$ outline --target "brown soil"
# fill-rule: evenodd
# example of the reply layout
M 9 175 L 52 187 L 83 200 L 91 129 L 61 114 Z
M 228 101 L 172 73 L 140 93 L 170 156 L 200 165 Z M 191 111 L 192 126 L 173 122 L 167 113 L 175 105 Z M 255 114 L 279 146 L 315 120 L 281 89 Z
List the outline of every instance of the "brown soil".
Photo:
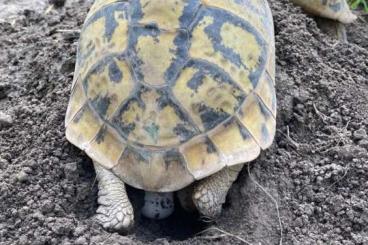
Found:
M 250 173 L 245 169 L 231 190 L 222 215 L 214 224 L 204 223 L 178 209 L 170 219 L 161 222 L 146 220 L 137 214 L 137 223 L 133 232 L 126 236 L 106 233 L 92 218 L 97 208 L 95 177 L 90 160 L 81 152 L 65 140 L 63 122 L 71 85 L 78 35 L 74 30 L 80 29 L 91 1 L 69 1 L 64 8 L 59 8 L 48 13 L 27 8 L 8 21 L 3 19 L 0 25 L 0 244 L 106 244 L 146 244 L 150 242 L 154 244 L 186 244 L 223 243 L 242 244 L 242 239 L 254 244 L 278 244 L 281 238 L 277 211 L 274 201 L 259 187 L 258 182 L 278 204 L 283 230 L 283 244 L 368 244 L 368 116 L 368 32 L 367 17 L 362 16 L 360 21 L 347 27 L 349 43 L 341 44 L 321 33 L 314 20 L 285 0 L 270 0 L 274 16 L 277 57 L 278 132 L 273 146 L 250 165 Z M 142 192 L 130 188 L 129 192 L 135 206 L 141 205 Z M 211 226 L 224 231 L 211 230 L 200 235 L 196 233 Z

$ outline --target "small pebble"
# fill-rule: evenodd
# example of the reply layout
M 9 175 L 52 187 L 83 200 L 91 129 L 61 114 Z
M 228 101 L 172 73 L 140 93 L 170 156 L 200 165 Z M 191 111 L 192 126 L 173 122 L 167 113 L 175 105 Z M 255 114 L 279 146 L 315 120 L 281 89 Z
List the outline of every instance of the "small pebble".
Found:
M 11 116 L 0 111 L 0 129 L 4 127 L 10 126 L 13 122 L 13 120 Z
M 74 235 L 78 237 L 82 235 L 83 235 L 83 232 L 84 234 L 87 228 L 84 226 L 77 226 L 74 231 Z
M 66 60 L 62 63 L 60 70 L 61 73 L 66 74 L 72 73 L 74 70 L 75 64 L 75 60 L 74 58 L 70 58 Z
M 32 168 L 28 167 L 24 167 L 23 170 L 25 173 L 30 174 L 33 172 Z
M 29 180 L 29 175 L 25 172 L 23 170 L 19 172 L 16 176 L 16 178 L 18 181 L 23 183 Z
M 359 141 L 358 144 L 360 146 L 364 148 L 368 149 L 368 140 L 367 139 L 363 139 Z
M 79 237 L 75 242 L 76 245 L 83 245 L 88 244 L 87 239 L 84 237 Z
M 51 213 L 54 210 L 55 204 L 49 200 L 47 200 L 41 205 L 41 209 L 40 207 L 42 213 L 45 214 Z
M 355 140 L 359 140 L 367 138 L 367 133 L 365 129 L 361 129 L 354 131 L 353 136 Z

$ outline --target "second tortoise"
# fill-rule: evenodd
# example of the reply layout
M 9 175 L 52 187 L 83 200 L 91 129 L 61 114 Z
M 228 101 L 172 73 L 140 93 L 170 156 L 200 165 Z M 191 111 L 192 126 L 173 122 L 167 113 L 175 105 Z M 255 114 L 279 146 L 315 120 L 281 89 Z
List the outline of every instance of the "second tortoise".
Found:
M 343 42 L 347 42 L 347 40 L 345 24 L 350 24 L 358 18 L 352 13 L 346 0 L 290 0 L 295 4 L 302 7 L 305 11 L 313 15 L 317 16 L 316 20 L 321 29 L 327 33 L 331 36 L 336 38 Z

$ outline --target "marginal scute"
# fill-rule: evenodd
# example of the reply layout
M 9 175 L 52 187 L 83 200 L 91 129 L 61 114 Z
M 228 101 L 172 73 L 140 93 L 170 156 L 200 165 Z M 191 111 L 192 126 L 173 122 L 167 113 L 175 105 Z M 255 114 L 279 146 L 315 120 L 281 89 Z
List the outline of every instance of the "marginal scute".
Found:
M 260 151 L 260 147 L 257 143 L 249 133 L 238 121 L 233 119 L 229 122 L 222 125 L 217 129 L 210 134 L 209 137 L 218 150 L 222 154 L 224 163 L 228 166 L 232 166 L 233 165 L 251 161 L 255 159 L 259 155 Z
M 110 54 L 121 54 L 127 49 L 128 29 L 128 21 L 126 11 L 126 3 L 118 3 L 98 10 L 91 18 L 87 19 L 80 37 L 76 68 L 76 76 L 81 78 L 82 81 L 86 75 L 95 64 L 96 60 L 100 60 L 101 58 Z
M 97 134 L 102 127 L 103 123 L 93 111 L 87 102 L 75 116 L 71 122 L 67 126 L 66 132 L 66 136 L 69 141 L 83 150 L 87 148 L 89 143 Z
M 274 41 L 271 45 L 270 43 L 269 54 L 269 55 L 266 67 L 266 71 L 272 80 L 273 81 L 273 85 L 275 85 L 275 72 L 276 74 L 275 65 L 275 48 Z
M 125 142 L 123 140 L 114 129 L 109 126 L 105 125 L 100 130 L 93 140 L 91 142 L 86 151 L 86 152 L 90 157 L 103 166 L 108 169 L 113 168 L 118 162 L 126 146 Z
M 88 99 L 91 100 L 93 106 L 98 113 L 105 119 L 109 119 L 119 107 L 131 94 L 135 85 L 129 69 L 129 67 L 126 61 L 113 57 L 109 57 L 100 62 L 96 69 L 91 72 L 84 81 L 83 84 L 86 90 Z
M 144 182 L 145 189 L 152 190 L 160 190 L 164 192 L 167 191 L 179 190 L 193 182 L 194 180 L 193 176 L 189 173 L 187 169 L 184 161 L 181 155 L 177 152 L 173 151 L 171 151 L 164 153 L 152 153 L 149 168 L 143 169 L 142 174 Z M 180 176 L 180 181 L 177 181 L 179 176 Z
M 240 111 L 238 117 L 239 120 L 252 136 L 262 149 L 268 148 L 272 143 L 275 133 L 276 123 L 275 119 L 267 108 L 264 104 L 254 92 L 246 98 L 245 102 Z
M 84 104 L 86 100 L 86 97 L 83 89 L 81 83 L 76 83 L 74 87 L 72 89 L 71 96 L 66 115 L 65 120 L 65 125 L 69 125 L 68 124 L 73 118 L 77 112 L 81 109 Z
M 117 164 L 114 168 L 113 166 L 112 171 L 126 183 L 137 188 L 143 189 L 145 188 L 144 184 L 144 180 L 142 172 L 149 167 L 150 156 L 149 153 L 143 150 L 139 151 L 129 146 L 127 146 Z
M 194 177 L 197 180 L 204 178 L 220 170 L 224 167 L 223 162 L 221 162 L 221 157 L 213 144 L 207 137 L 201 137 L 197 139 L 193 139 L 188 143 L 181 146 L 180 151 L 184 157 L 189 171 Z
M 170 150 L 163 152 L 151 152 L 143 150 L 134 149 L 130 147 L 127 147 L 124 152 L 117 165 L 112 170 L 115 174 L 125 180 L 131 186 L 149 191 L 156 191 L 167 192 L 181 189 L 193 182 L 194 180 L 193 176 L 187 171 L 183 157 L 176 150 Z M 180 176 L 180 181 L 178 181 L 178 176 Z
M 276 118 L 276 94 L 274 84 L 274 82 L 271 76 L 266 72 L 262 76 L 261 80 L 255 90 L 255 92 L 275 118 Z

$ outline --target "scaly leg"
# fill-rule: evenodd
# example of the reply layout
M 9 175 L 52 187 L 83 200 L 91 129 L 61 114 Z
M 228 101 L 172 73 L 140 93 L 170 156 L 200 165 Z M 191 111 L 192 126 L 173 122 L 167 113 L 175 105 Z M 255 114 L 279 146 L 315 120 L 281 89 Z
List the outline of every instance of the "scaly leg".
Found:
M 193 197 L 193 201 L 200 214 L 208 218 L 213 219 L 217 217 L 221 213 L 223 202 L 224 204 L 228 192 L 232 184 L 236 179 L 244 164 L 241 164 L 225 168 L 219 172 L 200 181 L 194 188 Z
M 97 163 L 94 163 L 98 185 L 99 192 L 98 193 L 98 202 L 99 206 L 96 212 L 97 212 L 96 218 L 103 227 L 108 230 L 119 231 L 128 231 L 132 227 L 134 222 L 133 209 L 126 192 L 125 185 L 122 180 L 115 175 L 110 171 L 104 168 Z
M 194 205 L 193 198 L 193 193 L 194 185 L 192 184 L 178 191 L 177 192 L 176 194 L 180 204 L 183 209 L 188 212 L 192 213 L 196 211 L 196 206 Z

